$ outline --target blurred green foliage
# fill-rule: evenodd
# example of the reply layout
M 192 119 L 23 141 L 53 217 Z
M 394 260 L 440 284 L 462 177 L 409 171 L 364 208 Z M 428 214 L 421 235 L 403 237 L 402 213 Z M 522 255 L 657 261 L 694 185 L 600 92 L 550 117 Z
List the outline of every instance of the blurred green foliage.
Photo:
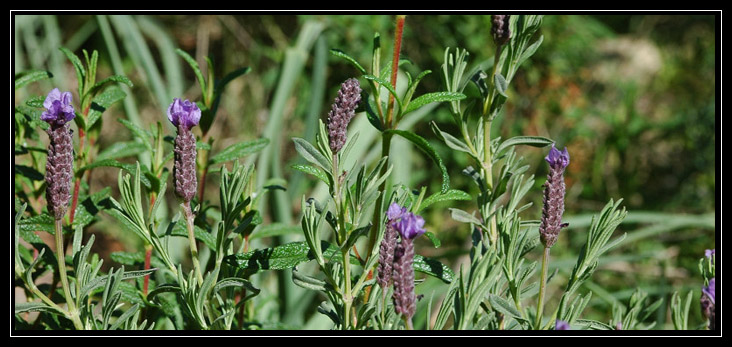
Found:
M 571 163 L 567 173 L 567 215 L 599 210 L 609 198 L 623 198 L 632 218 L 634 211 L 655 211 L 672 214 L 703 214 L 714 219 L 716 191 L 716 36 L 714 15 L 546 15 L 538 35 L 544 35 L 543 45 L 515 76 L 504 113 L 496 121 L 496 136 L 539 135 L 548 137 L 569 148 Z M 215 61 L 216 76 L 248 65 L 252 70 L 246 77 L 233 80 L 224 92 L 217 119 L 210 132 L 219 150 L 237 142 L 259 138 L 263 132 L 286 48 L 292 45 L 306 20 L 325 23 L 322 35 L 328 48 L 339 48 L 366 66 L 370 61 L 374 32 L 381 34 L 383 56 L 391 55 L 392 15 L 331 15 L 311 14 L 299 16 L 247 15 L 172 15 L 131 17 L 152 23 L 160 32 L 142 31 L 164 80 L 169 83 L 182 73 L 184 84 L 167 87 L 197 101 L 202 96 L 192 72 L 179 62 L 174 66 L 162 59 L 161 45 L 154 35 L 166 35 L 175 47 L 190 53 L 202 65 L 204 55 Z M 614 300 L 628 301 L 634 287 L 644 287 L 653 299 L 670 296 L 672 289 L 697 289 L 701 279 L 695 267 L 705 248 L 714 248 L 713 226 L 666 222 L 669 227 L 631 244 L 624 244 L 609 271 L 597 272 L 594 289 L 616 294 Z M 64 46 L 75 52 L 98 49 L 100 53 L 99 74 L 102 78 L 116 73 L 96 17 L 71 15 L 45 16 L 14 16 L 14 72 L 36 69 L 50 70 L 55 78 L 15 91 L 16 103 L 32 94 L 44 95 L 54 86 L 75 91 L 74 72 L 57 47 Z M 443 89 L 439 71 L 446 47 L 463 47 L 470 53 L 468 69 L 487 62 L 494 52 L 489 15 L 418 15 L 407 16 L 402 55 L 412 63 L 403 67 L 411 72 L 429 69 L 434 72 L 423 80 L 416 94 Z M 311 58 L 285 106 L 286 119 L 281 130 L 281 137 L 304 136 L 307 119 L 324 117 L 341 82 L 358 74 L 356 70 L 336 58 L 328 57 L 324 91 L 312 91 L 314 62 Z M 443 241 L 439 254 L 423 240 L 424 255 L 457 259 L 464 251 L 469 232 L 450 219 L 446 209 L 451 203 L 436 204 L 424 213 L 428 224 Z M 460 175 L 469 158 L 454 155 L 434 139 L 427 122 L 434 119 L 444 131 L 451 132 L 449 111 L 442 105 L 428 114 L 415 128 L 439 150 L 452 177 L 452 188 L 471 191 L 469 179 Z M 149 125 L 163 119 L 148 75 L 124 51 L 121 58 L 125 74 L 135 83 L 131 97 L 136 101 L 142 123 Z M 416 152 L 403 162 L 410 168 L 406 184 L 413 187 L 427 185 L 429 191 L 438 191 L 441 177 L 424 156 Z M 115 119 L 126 118 L 125 109 L 117 105 L 109 110 L 98 144 L 102 149 L 117 142 L 132 139 Z M 531 199 L 535 204 L 526 214 L 539 216 L 544 178 L 543 152 L 531 148 L 519 150 L 538 178 Z M 575 256 L 584 236 L 570 228 L 555 246 L 556 267 L 561 267 L 561 259 Z M 116 170 L 99 169 L 91 183 L 93 191 L 115 184 Z M 664 221 L 638 220 L 621 226 L 622 231 L 645 228 Z M 298 158 L 292 146 L 283 146 L 281 157 L 287 169 Z M 314 188 L 314 180 L 302 179 L 288 189 L 298 193 Z M 610 310 L 599 294 L 591 312 L 601 317 Z M 322 95 L 320 111 L 314 118 L 309 113 L 311 95 Z M 290 207 L 296 217 L 299 213 L 299 199 L 293 199 Z M 217 178 L 212 178 L 208 192 L 216 193 Z M 294 174 L 286 169 L 285 179 Z

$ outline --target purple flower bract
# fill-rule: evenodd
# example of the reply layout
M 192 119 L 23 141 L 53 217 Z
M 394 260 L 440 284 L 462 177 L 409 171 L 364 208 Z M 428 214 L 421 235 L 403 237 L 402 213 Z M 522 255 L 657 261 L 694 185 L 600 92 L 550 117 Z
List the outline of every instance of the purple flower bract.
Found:
M 54 88 L 47 96 L 43 104 L 46 109 L 42 114 L 40 118 L 55 127 L 61 126 L 72 120 L 75 116 L 74 109 L 72 105 L 72 96 L 70 92 L 65 92 L 61 93 L 58 88 Z
M 172 124 L 178 127 L 179 124 L 184 126 L 188 129 L 190 129 L 194 126 L 198 125 L 201 117 L 201 111 L 198 107 L 195 102 L 191 102 L 188 100 L 182 101 L 178 98 L 174 98 L 173 103 L 168 107 L 167 115 Z
M 554 144 L 552 144 L 552 147 L 549 152 L 545 159 L 553 169 L 560 169 L 562 170 L 567 167 L 570 161 L 569 155 L 566 147 L 561 151 L 557 150 Z

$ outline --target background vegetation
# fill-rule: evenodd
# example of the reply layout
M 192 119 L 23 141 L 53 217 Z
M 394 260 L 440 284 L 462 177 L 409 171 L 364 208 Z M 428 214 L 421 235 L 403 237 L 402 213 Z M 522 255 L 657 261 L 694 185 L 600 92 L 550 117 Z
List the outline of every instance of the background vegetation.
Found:
M 717 51 L 714 15 L 546 15 L 539 33 L 545 40 L 535 55 L 518 71 L 504 114 L 497 119 L 495 136 L 540 135 L 555 139 L 559 146 L 567 146 L 572 160 L 567 172 L 567 216 L 570 226 L 555 245 L 551 270 L 559 270 L 554 286 L 562 286 L 584 239 L 590 211 L 598 211 L 610 199 L 624 198 L 629 214 L 617 233 L 628 232 L 628 237 L 603 260 L 594 278 L 584 286 L 595 293 L 585 316 L 607 322 L 614 302 L 626 303 L 636 287 L 649 292 L 651 302 L 663 297 L 664 304 L 649 321 L 661 320 L 656 329 L 672 328 L 668 306 L 672 291 L 696 291 L 695 303 L 703 281 L 696 266 L 705 249 L 715 248 L 716 148 L 715 108 Z M 16 105 L 32 95 L 45 95 L 54 87 L 72 92 L 77 102 L 75 71 L 58 46 L 80 54 L 82 49 L 99 51 L 98 76 L 125 74 L 135 85 L 124 89 L 129 96 L 105 113 L 97 144 L 101 150 L 133 137 L 117 119 L 126 119 L 147 128 L 164 119 L 165 110 L 174 96 L 201 100 L 201 92 L 192 70 L 174 51 L 177 47 L 193 55 L 205 71 L 207 55 L 215 62 L 216 77 L 247 65 L 252 71 L 228 84 L 209 136 L 216 139 L 212 153 L 241 141 L 270 137 L 270 146 L 256 159 L 258 175 L 286 180 L 285 199 L 272 203 L 264 215 L 264 224 L 276 222 L 297 226 L 301 215 L 300 196 L 323 194 L 323 187 L 289 167 L 300 162 L 290 139 L 295 136 L 313 140 L 318 118 L 324 118 L 341 82 L 358 74 L 351 66 L 327 53 L 332 48 L 343 50 L 364 64 L 370 61 L 371 44 L 375 31 L 381 34 L 384 54 L 391 54 L 392 15 L 309 15 L 295 16 L 226 14 L 206 15 L 177 14 L 160 16 L 136 15 L 106 16 L 14 15 L 14 71 L 36 69 L 52 71 L 53 78 L 15 91 Z M 469 71 L 494 55 L 489 15 L 428 15 L 407 16 L 401 55 L 412 62 L 402 68 L 409 71 L 433 70 L 422 82 L 417 93 L 443 90 L 440 72 L 445 47 L 464 47 L 470 52 Z M 265 328 L 327 328 L 328 321 L 315 311 L 319 300 L 294 288 L 284 301 L 277 294 L 277 275 L 256 278 L 263 293 L 256 299 L 256 311 Z M 467 227 L 452 220 L 446 207 L 460 207 L 459 202 L 444 202 L 424 212 L 427 226 L 443 243 L 437 250 L 425 239 L 417 241 L 417 253 L 443 260 L 456 270 L 466 258 L 470 235 Z M 419 133 L 439 151 L 451 176 L 451 187 L 471 192 L 470 179 L 460 175 L 469 158 L 451 155 L 449 149 L 436 140 L 428 125 L 432 119 L 445 131 L 453 132 L 447 105 L 435 105 L 404 120 L 404 125 Z M 414 187 L 427 184 L 429 191 L 437 191 L 442 180 L 430 161 L 409 145 L 396 139 L 392 150 L 401 156 L 395 163 L 393 181 Z M 110 259 L 111 252 L 143 250 L 140 240 L 116 227 L 112 218 L 105 216 L 86 231 L 96 236 L 95 249 L 107 266 L 120 266 Z M 540 165 L 546 153 L 533 148 L 519 148 L 537 177 L 536 188 L 529 193 L 534 205 L 524 214 L 539 216 L 546 165 Z M 15 155 L 15 203 L 26 202 L 37 211 L 41 201 L 25 194 L 35 183 L 29 181 L 28 155 Z M 375 161 L 380 152 L 377 136 L 363 115 L 358 115 L 350 130 L 362 132 L 355 152 Z M 91 193 L 110 186 L 115 197 L 118 168 L 97 168 L 88 182 Z M 418 294 L 438 295 L 446 290 L 441 282 L 429 280 L 418 287 Z M 217 201 L 219 176 L 214 172 L 207 178 L 206 199 Z M 303 239 L 301 233 L 283 238 L 260 238 L 259 245 Z M 414 326 L 423 327 L 428 317 L 426 305 L 419 304 Z M 293 53 L 302 64 L 301 69 L 283 69 Z M 702 322 L 698 305 L 692 305 L 692 322 Z M 167 195 L 169 214 L 177 205 L 172 194 Z M 42 135 L 34 146 L 45 148 L 47 139 Z M 302 294 L 311 305 L 302 305 Z

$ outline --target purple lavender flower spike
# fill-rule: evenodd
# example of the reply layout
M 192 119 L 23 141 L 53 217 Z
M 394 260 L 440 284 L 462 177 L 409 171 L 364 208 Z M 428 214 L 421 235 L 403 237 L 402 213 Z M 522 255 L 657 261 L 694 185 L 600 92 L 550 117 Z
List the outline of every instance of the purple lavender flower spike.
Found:
M 566 227 L 567 223 L 562 223 L 562 217 L 564 210 L 565 185 L 563 175 L 565 169 L 569 163 L 569 155 L 566 148 L 562 151 L 557 150 L 555 146 L 553 145 L 545 159 L 549 164 L 550 168 L 546 182 L 544 185 L 544 194 L 541 224 L 539 229 L 542 243 L 547 247 L 551 247 L 556 241 L 561 228 Z
M 709 249 L 705 250 L 705 256 L 706 258 L 710 258 L 715 255 L 715 250 L 717 249 Z
M 413 266 L 414 254 L 414 247 L 413 240 L 420 235 L 425 233 L 424 225 L 425 221 L 422 217 L 409 212 L 405 208 L 402 212 L 400 220 L 393 223 L 394 228 L 398 231 L 401 237 L 401 241 L 395 249 L 393 269 L 394 292 L 393 296 L 396 312 L 404 315 L 410 321 L 416 310 L 416 297 L 414 289 L 414 270 Z M 396 207 L 391 211 L 396 212 Z
M 72 96 L 70 92 L 65 92 L 61 93 L 57 87 L 49 93 L 44 101 L 43 106 L 47 109 L 42 114 L 40 118 L 53 126 L 51 127 L 59 127 L 71 121 L 75 116 L 74 109 L 72 105 Z
M 327 127 L 329 139 L 329 147 L 335 155 L 345 144 L 347 136 L 347 127 L 352 118 L 354 117 L 356 108 L 361 100 L 361 89 L 357 79 L 351 78 L 342 83 L 341 87 L 328 115 L 327 123 Z
M 169 120 L 177 127 L 178 133 L 175 139 L 174 148 L 174 167 L 173 171 L 175 191 L 177 195 L 186 202 L 190 202 L 193 198 L 197 189 L 196 164 L 196 139 L 191 130 L 192 127 L 198 125 L 201 116 L 201 112 L 197 105 L 188 100 L 182 101 L 178 98 L 174 98 L 173 103 L 169 106 L 167 114 Z
M 198 107 L 195 102 L 191 102 L 188 100 L 182 101 L 178 98 L 174 98 L 173 103 L 168 107 L 167 115 L 172 124 L 176 126 L 182 125 L 189 129 L 199 124 L 201 116 L 201 111 Z
M 509 27 L 509 23 L 510 15 L 492 15 L 492 24 L 491 33 L 494 39 L 494 41 L 498 46 L 505 44 L 509 41 L 511 34 Z
M 571 330 L 571 328 L 569 324 L 565 321 L 559 320 L 560 319 L 556 320 L 555 329 L 556 330 Z
M 702 295 L 700 300 L 702 313 L 709 321 L 709 330 L 715 330 L 716 311 L 716 307 L 715 303 L 716 299 L 715 286 L 715 278 L 711 278 L 707 286 L 702 288 Z
M 406 209 L 408 208 L 399 206 L 399 205 L 395 202 L 390 205 L 390 206 L 387 211 L 387 216 L 388 222 L 395 222 L 405 214 L 409 211 Z
M 73 154 L 72 133 L 69 122 L 75 117 L 74 109 L 71 104 L 72 97 L 70 92 L 61 93 L 58 88 L 54 88 L 48 95 L 43 104 L 47 110 L 41 114 L 41 119 L 47 122 L 51 125 L 47 132 L 50 140 L 47 153 L 46 174 L 45 179 L 47 184 L 46 191 L 47 208 L 50 214 L 57 220 L 62 220 L 67 210 L 71 196 L 70 191 L 73 172 Z

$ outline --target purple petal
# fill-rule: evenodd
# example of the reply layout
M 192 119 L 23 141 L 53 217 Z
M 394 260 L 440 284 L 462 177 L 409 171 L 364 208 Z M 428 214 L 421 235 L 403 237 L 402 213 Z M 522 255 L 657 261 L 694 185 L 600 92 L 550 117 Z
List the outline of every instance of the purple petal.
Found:
M 571 330 L 570 325 L 565 321 L 560 320 L 556 320 L 555 330 Z
M 416 215 L 412 213 L 408 213 L 403 215 L 400 222 L 397 223 L 396 227 L 399 232 L 403 238 L 408 239 L 413 239 L 425 233 L 426 231 L 423 227 L 425 223 L 424 219 L 420 216 Z
M 407 208 L 399 206 L 395 201 L 394 203 L 392 203 L 387 211 L 387 218 L 391 221 L 393 221 L 400 218 L 401 216 L 407 212 Z
M 552 167 L 564 169 L 568 166 L 570 160 L 567 148 L 565 147 L 563 151 L 558 151 L 553 143 L 552 147 L 549 152 L 545 159 Z
M 60 100 L 61 98 L 61 93 L 58 88 L 54 88 L 47 96 L 43 104 L 44 108 L 49 109 L 52 107 L 54 101 Z
M 194 126 L 198 125 L 201 117 L 201 112 L 195 103 L 191 102 L 188 100 L 182 101 L 178 98 L 174 98 L 173 102 L 169 107 L 167 113 L 168 118 L 176 127 L 180 124 L 190 129 Z
M 714 302 L 715 304 L 715 278 L 709 279 L 709 283 L 707 287 L 703 287 L 702 290 L 703 294 L 707 295 L 713 304 Z
M 705 251 L 705 257 L 710 258 L 714 255 L 715 255 L 715 249 L 708 249 L 706 250 Z

